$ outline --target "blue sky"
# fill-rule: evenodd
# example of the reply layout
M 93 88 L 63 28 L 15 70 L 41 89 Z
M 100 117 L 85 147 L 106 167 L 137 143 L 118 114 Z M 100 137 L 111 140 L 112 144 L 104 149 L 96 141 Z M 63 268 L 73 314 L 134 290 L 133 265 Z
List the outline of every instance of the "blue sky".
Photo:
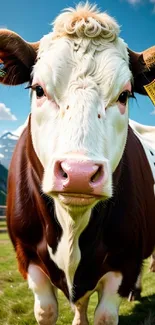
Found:
M 50 24 L 63 8 L 75 5 L 79 1 L 65 0 L 56 0 L 58 1 L 48 0 L 41 1 L 35 0 L 27 0 L 27 2 L 20 0 L 9 1 L 11 0 L 6 0 L 1 2 L 0 11 L 1 9 L 0 23 L 0 27 L 10 29 L 21 35 L 26 41 L 37 41 L 44 35 L 51 31 L 51 26 Z M 155 44 L 155 0 L 96 0 L 98 7 L 105 11 L 105 10 L 115 18 L 121 26 L 121 36 L 128 44 L 130 48 L 136 51 L 141 51 Z M 24 85 L 11 87 L 0 85 L 0 135 L 6 130 L 14 131 L 23 124 L 30 110 L 29 97 L 29 91 L 24 89 Z M 130 105 L 130 117 L 141 123 L 151 125 L 155 125 L 155 114 L 152 114 L 154 107 L 150 100 L 143 96 L 136 95 L 137 100 L 131 100 Z M 92 0 L 89 2 L 94 3 L 94 1 Z

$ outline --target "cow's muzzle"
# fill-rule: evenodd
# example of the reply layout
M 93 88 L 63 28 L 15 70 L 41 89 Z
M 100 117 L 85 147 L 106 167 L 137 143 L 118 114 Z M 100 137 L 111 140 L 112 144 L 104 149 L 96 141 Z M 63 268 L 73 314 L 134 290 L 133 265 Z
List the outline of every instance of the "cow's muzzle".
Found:
M 60 160 L 55 161 L 53 170 L 53 174 L 52 187 L 51 192 L 64 194 L 66 197 L 67 195 L 81 198 L 83 194 L 83 198 L 87 196 L 92 197 L 100 197 L 103 195 L 104 185 L 106 183 L 108 175 L 106 163 L 101 163 L 94 161 L 75 160 L 71 159 L 66 159 L 62 161 Z

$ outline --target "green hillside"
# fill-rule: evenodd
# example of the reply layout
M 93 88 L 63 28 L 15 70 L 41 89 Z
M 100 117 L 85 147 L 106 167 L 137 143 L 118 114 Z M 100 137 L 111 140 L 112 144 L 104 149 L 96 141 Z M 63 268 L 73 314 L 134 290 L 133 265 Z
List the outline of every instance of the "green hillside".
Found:
M 6 200 L 7 186 L 7 181 L 8 171 L 4 166 L 0 164 L 0 205 L 4 205 L 6 204 Z

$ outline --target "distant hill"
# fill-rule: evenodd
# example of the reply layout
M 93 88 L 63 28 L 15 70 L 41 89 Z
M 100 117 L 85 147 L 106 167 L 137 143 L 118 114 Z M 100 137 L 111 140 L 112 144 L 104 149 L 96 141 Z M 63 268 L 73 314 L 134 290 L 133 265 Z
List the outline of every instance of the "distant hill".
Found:
M 7 186 L 7 181 L 8 171 L 0 162 L 0 205 L 5 205 L 6 203 Z

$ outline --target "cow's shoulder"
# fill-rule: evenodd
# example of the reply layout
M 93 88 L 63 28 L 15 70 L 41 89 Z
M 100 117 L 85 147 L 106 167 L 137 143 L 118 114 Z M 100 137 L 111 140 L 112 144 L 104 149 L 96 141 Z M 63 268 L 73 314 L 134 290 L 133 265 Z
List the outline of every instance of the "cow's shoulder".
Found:
M 41 238 L 43 230 L 42 231 L 43 226 L 41 223 L 40 213 L 38 207 L 39 201 L 37 204 L 37 195 L 39 199 L 39 195 L 37 186 L 32 176 L 32 168 L 28 158 L 27 151 L 26 152 L 28 128 L 26 127 L 21 136 L 16 146 L 11 162 L 9 171 L 8 180 L 7 215 L 7 221 L 10 234 L 24 241 L 29 243 L 33 243 Z
M 151 170 L 154 180 L 155 182 L 155 127 L 143 125 L 134 121 L 130 120 L 130 125 L 133 130 L 134 133 L 139 140 L 143 148 L 145 153 Z

